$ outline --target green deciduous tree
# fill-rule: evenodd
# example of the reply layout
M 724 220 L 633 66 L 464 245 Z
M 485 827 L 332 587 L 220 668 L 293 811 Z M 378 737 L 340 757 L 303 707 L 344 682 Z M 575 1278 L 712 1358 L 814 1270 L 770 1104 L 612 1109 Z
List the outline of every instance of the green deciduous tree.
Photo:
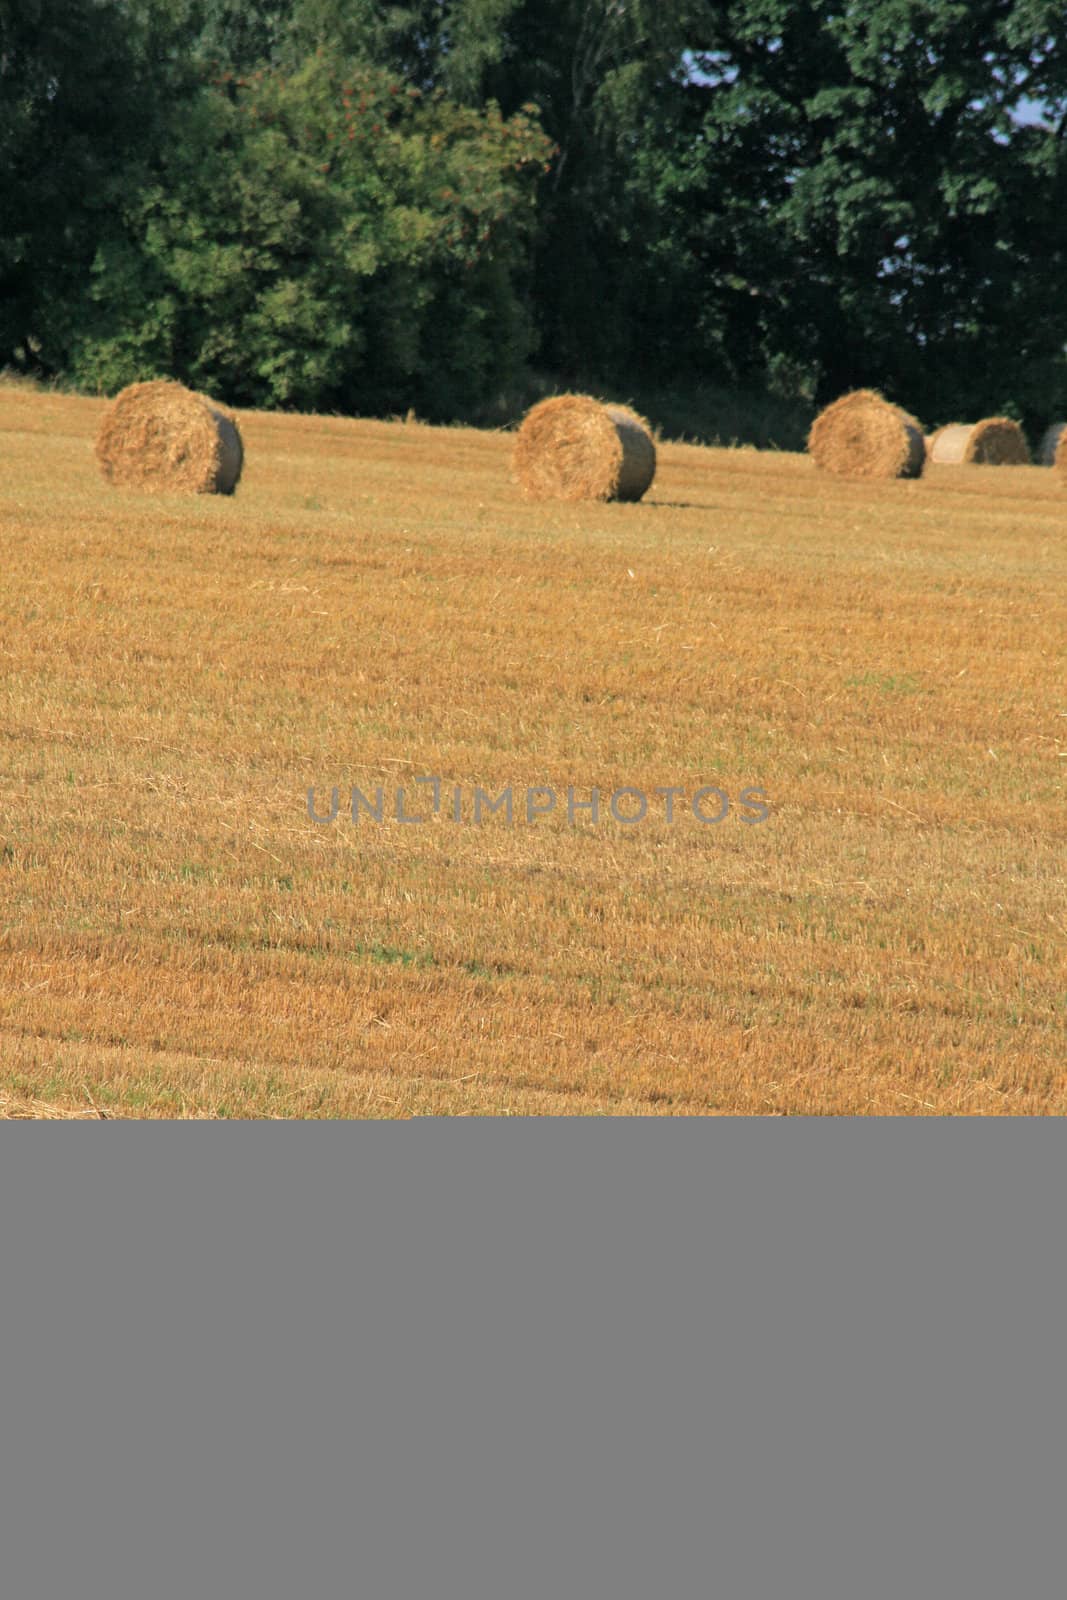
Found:
M 1067 316 L 1055 289 L 1067 266 L 1067 16 L 1060 0 L 684 0 L 656 5 L 634 0 L 519 0 L 493 8 L 459 1 L 416 10 L 419 72 L 440 76 L 449 70 L 449 40 L 495 12 L 494 45 L 464 65 L 463 80 L 508 108 L 533 100 L 560 152 L 542 196 L 535 250 L 537 310 L 544 363 L 573 379 L 589 372 L 621 384 L 707 374 L 726 382 L 832 395 L 856 383 L 879 383 L 930 418 L 1008 407 L 1032 420 L 1065 403 L 1063 354 Z M 1015 112 L 1027 96 L 1044 107 L 1045 126 L 1020 126 Z
M 943 0 L 852 0 L 848 4 L 762 2 L 705 6 L 696 21 L 690 80 L 647 112 L 637 154 L 637 185 L 656 195 L 665 228 L 651 243 L 652 258 L 668 256 L 692 325 L 721 340 L 728 363 L 738 373 L 764 371 L 776 361 L 809 373 L 824 398 L 860 382 L 881 384 L 930 420 L 1012 406 L 1028 417 L 1046 415 L 1062 385 L 1067 308 L 1050 303 L 1050 290 L 1067 269 L 1067 14 L 1057 2 L 943 4 Z M 1020 126 L 1014 113 L 1024 95 L 1043 102 L 1048 126 Z
M 0 0 L 0 356 L 110 387 L 129 373 L 169 370 L 258 403 L 393 409 L 414 404 L 435 415 L 474 414 L 539 340 L 538 363 L 568 383 L 601 380 L 623 393 L 701 380 L 823 399 L 857 383 L 879 385 L 930 422 L 1007 408 L 1033 425 L 1067 409 L 1067 304 L 1059 290 L 1067 268 L 1067 11 L 1055 0 L 319 0 Z M 344 119 L 344 81 L 389 97 L 374 139 Z M 1020 125 L 1022 103 L 1038 103 L 1044 120 Z
M 186 16 L 182 5 L 135 0 L 0 0 L 0 365 L 13 361 L 57 374 L 66 367 L 67 342 L 97 243 L 119 201 L 163 133 L 171 100 L 181 94 L 187 69 L 183 61 Z
M 544 168 L 549 145 L 530 117 L 457 106 L 438 94 L 424 95 L 391 73 L 320 50 L 291 73 L 266 68 L 248 76 L 226 75 L 189 104 L 155 175 L 123 207 L 123 224 L 100 245 L 89 304 L 71 354 L 78 380 L 107 389 L 154 372 L 177 375 L 242 403 L 379 412 L 415 407 L 428 416 L 449 417 L 490 413 L 494 396 L 520 373 L 533 339 L 518 291 L 533 217 L 533 179 Z

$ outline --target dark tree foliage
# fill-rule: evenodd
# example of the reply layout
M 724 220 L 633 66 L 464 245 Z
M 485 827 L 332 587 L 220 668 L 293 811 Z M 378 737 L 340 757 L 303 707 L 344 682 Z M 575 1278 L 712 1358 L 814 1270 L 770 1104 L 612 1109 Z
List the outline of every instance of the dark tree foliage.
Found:
M 536 175 L 543 173 L 549 144 L 532 118 L 456 106 L 438 94 L 424 95 L 389 72 L 318 49 L 293 72 L 267 67 L 241 77 L 227 72 L 189 102 L 172 143 L 159 152 L 152 177 L 129 195 L 97 253 L 70 357 L 72 374 L 84 385 L 109 390 L 138 377 L 170 372 L 247 405 L 390 412 L 414 406 L 431 419 L 487 415 L 521 369 L 535 342 L 516 287 L 524 273 Z
M 608 382 L 623 392 L 701 382 L 820 401 L 856 384 L 875 384 L 931 422 L 1006 410 L 1034 427 L 1067 410 L 1067 16 L 1061 0 L 407 0 L 0 0 L 0 359 L 104 386 L 163 369 L 256 402 L 482 415 L 489 390 L 518 389 L 526 360 L 567 383 Z M 403 96 L 374 140 L 335 126 L 334 87 L 362 76 Z
M 808 2 L 709 6 L 681 140 L 669 129 L 651 142 L 659 154 L 653 160 L 679 246 L 729 293 L 717 296 L 735 359 L 758 368 L 780 353 L 812 371 L 822 399 L 857 383 L 878 383 L 931 419 L 1011 407 L 1031 417 L 1044 411 L 1061 377 L 1067 318 L 1052 289 L 1067 267 L 1067 16 L 1061 4 L 1032 0 L 952 4 L 937 0 L 859 0 L 843 5 Z M 1015 114 L 1024 96 L 1042 102 L 1048 126 L 1019 126 Z
M 199 0 L 195 10 L 195 55 L 212 70 L 242 72 L 276 59 L 289 35 L 293 12 L 292 0 Z
M 65 368 L 67 331 L 76 321 L 90 265 L 113 210 L 154 143 L 163 137 L 169 105 L 181 92 L 182 8 L 146 0 L 135 6 L 83 0 L 0 0 L 0 364 L 12 361 L 54 374 Z
M 1067 268 L 1067 13 L 1060 0 L 848 0 L 764 0 L 651 6 L 560 2 L 512 7 L 503 50 L 483 81 L 505 106 L 520 97 L 536 99 L 561 153 L 543 198 L 537 253 L 538 318 L 548 364 L 569 373 L 593 370 L 620 382 L 711 372 L 726 382 L 831 396 L 854 384 L 878 383 L 929 418 L 1010 409 L 1032 421 L 1067 403 L 1062 354 L 1067 332 L 1067 305 L 1055 291 Z M 1017 110 L 1028 99 L 1043 107 L 1043 126 L 1020 126 Z

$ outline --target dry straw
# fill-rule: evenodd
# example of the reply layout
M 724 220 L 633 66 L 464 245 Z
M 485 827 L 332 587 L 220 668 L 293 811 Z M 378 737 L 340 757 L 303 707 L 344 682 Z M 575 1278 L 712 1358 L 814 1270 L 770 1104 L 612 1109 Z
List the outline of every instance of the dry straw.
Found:
M 600 403 L 589 396 L 565 395 L 544 400 L 529 411 L 517 436 L 512 468 L 525 495 L 537 499 L 639 501 L 652 483 L 656 468 L 656 449 L 649 423 L 625 405 Z
M 32 1098 L 28 1100 L 17 1100 L 0 1093 L 0 1120 L 77 1120 L 88 1119 L 109 1120 L 109 1114 L 93 1104 L 89 1109 L 60 1107 L 52 1103 Z
M 172 492 L 232 494 L 243 467 L 243 447 L 235 419 L 214 401 L 179 384 L 161 380 L 130 385 L 119 394 L 104 417 L 95 450 L 104 475 L 113 485 L 153 492 Z
M 1045 432 L 1039 445 L 1037 461 L 1040 465 L 1054 467 L 1063 474 L 1067 474 L 1067 423 L 1053 423 Z
M 863 478 L 914 478 L 921 475 L 925 460 L 925 449 L 922 428 L 916 419 L 873 390 L 857 390 L 843 396 L 822 411 L 813 423 L 808 440 L 808 449 L 819 468 L 844 477 Z
M 1024 432 L 1017 422 L 1009 418 L 998 417 L 985 419 L 973 424 L 959 423 L 946 425 L 930 435 L 927 445 L 930 460 L 937 464 L 951 464 L 1027 465 L 1031 458 Z

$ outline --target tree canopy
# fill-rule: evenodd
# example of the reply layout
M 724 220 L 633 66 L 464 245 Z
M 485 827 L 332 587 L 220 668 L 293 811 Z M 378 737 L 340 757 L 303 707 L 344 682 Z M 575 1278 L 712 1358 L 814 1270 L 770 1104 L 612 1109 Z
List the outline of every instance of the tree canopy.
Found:
M 250 404 L 499 420 L 523 392 L 531 366 L 551 382 L 611 386 L 624 395 L 708 383 L 815 403 L 855 385 L 876 385 L 930 422 L 1004 411 L 1036 427 L 1067 409 L 1067 303 L 1058 289 L 1067 269 L 1067 15 L 1060 0 L 488 0 L 176 0 L 0 0 L 0 362 L 109 392 L 132 378 L 173 375 Z

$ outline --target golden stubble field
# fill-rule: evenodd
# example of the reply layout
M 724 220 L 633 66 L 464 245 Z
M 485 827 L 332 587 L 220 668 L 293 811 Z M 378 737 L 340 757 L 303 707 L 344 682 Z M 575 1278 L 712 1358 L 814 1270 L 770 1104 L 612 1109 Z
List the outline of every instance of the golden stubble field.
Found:
M 146 498 L 106 488 L 92 458 L 103 402 L 0 389 L 0 1115 L 393 1116 L 426 1113 L 1063 1113 L 1067 1099 L 1067 488 L 1042 469 L 934 468 L 923 481 L 865 486 L 822 479 L 805 458 L 664 445 L 654 488 L 641 506 L 524 505 L 510 482 L 507 436 L 326 418 L 242 415 L 247 472 L 235 499 Z M 591 790 L 763 786 L 772 811 L 765 824 L 702 826 L 681 803 L 671 826 L 658 799 L 641 825 L 566 820 L 565 792 Z M 420 826 L 345 818 L 350 788 L 426 796 L 425 774 L 445 782 L 443 813 Z M 515 789 L 517 820 L 451 821 L 451 786 Z M 560 811 L 526 824 L 525 789 L 547 783 L 561 794 Z M 321 808 L 338 785 L 343 810 L 330 827 L 308 819 L 310 785 Z

